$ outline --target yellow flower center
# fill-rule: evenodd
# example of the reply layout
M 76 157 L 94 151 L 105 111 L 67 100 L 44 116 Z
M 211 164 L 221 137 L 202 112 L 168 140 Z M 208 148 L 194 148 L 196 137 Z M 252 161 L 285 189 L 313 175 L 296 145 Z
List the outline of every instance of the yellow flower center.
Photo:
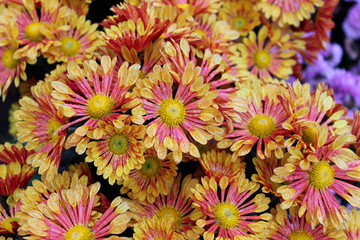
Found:
M 314 163 L 309 173 L 308 174 L 308 178 L 310 183 L 314 188 L 319 189 L 323 189 L 328 187 L 332 185 L 334 181 L 334 176 L 335 172 L 328 162 L 320 161 L 321 162 Z
M 74 56 L 79 53 L 81 47 L 80 43 L 76 39 L 69 37 L 65 37 L 60 40 L 61 44 L 59 48 L 62 53 L 67 56 L 70 57 Z
M 91 233 L 91 229 L 87 228 L 89 227 L 78 225 L 80 226 L 75 226 L 70 229 L 65 235 L 64 240 L 92 240 L 94 239 L 94 235 Z
M 161 165 L 160 164 L 160 160 L 156 157 L 147 157 L 146 156 L 145 161 L 142 165 L 142 168 L 139 170 L 142 175 L 148 178 L 153 178 L 157 176 L 159 174 Z
M 314 240 L 314 239 L 311 235 L 310 233 L 300 230 L 299 230 L 297 231 L 296 231 L 289 236 L 288 240 Z
M 231 203 L 225 202 L 224 202 L 217 204 L 214 208 L 214 215 L 220 227 L 228 229 L 233 228 L 234 228 L 238 225 L 239 221 L 239 215 L 237 207 Z
M 265 114 L 261 114 L 257 115 L 250 120 L 247 127 L 248 127 L 249 132 L 254 136 L 261 138 L 269 136 L 272 134 L 276 127 L 274 120 L 267 115 Z
M 270 65 L 272 57 L 271 56 L 269 52 L 264 50 L 259 50 L 255 52 L 254 57 L 254 62 L 257 67 L 261 69 L 268 68 Z
M 201 39 L 205 39 L 207 36 L 206 32 L 202 30 L 198 29 L 194 30 L 194 33 L 198 33 L 196 34 L 200 35 Z
M 234 18 L 232 22 L 232 27 L 237 30 L 240 31 L 244 29 L 248 22 L 247 18 L 246 18 L 243 16 L 238 16 Z
M 4 66 L 9 69 L 14 69 L 16 68 L 19 61 L 19 60 L 14 58 L 15 49 L 13 48 L 9 48 L 3 53 L 2 60 Z
M 173 99 L 169 98 L 161 102 L 160 107 L 158 111 L 158 113 L 162 122 L 169 126 L 173 126 L 178 125 L 183 122 L 186 116 L 186 109 L 183 103 L 177 99 Z
M 99 119 L 112 113 L 113 109 L 114 103 L 113 99 L 107 96 L 100 94 L 101 95 L 96 95 L 91 98 L 88 102 L 87 107 L 87 112 L 91 118 Z
M 48 122 L 48 124 L 47 129 L 49 134 L 52 138 L 54 141 L 55 139 L 58 135 L 56 134 L 55 136 L 54 133 L 63 125 L 55 118 L 51 118 Z
M 0 227 L 7 230 L 7 231 L 11 233 L 15 233 L 17 229 L 19 219 L 15 217 L 10 217 L 8 218 L 7 218 L 1 222 Z M 16 224 L 13 224 L 14 223 Z
M 121 155 L 127 152 L 129 148 L 129 137 L 121 133 L 117 134 L 115 134 L 110 137 L 108 141 L 108 144 L 109 150 L 113 153 L 117 155 Z
M 173 219 L 174 223 L 173 224 L 172 230 L 175 231 L 177 231 L 182 225 L 182 221 L 183 217 L 179 210 L 175 208 L 171 207 L 165 207 L 159 211 L 156 215 L 160 218 L 164 218 Z
M 41 40 L 44 37 L 40 30 L 40 29 L 43 24 L 39 22 L 33 22 L 25 27 L 25 37 L 31 41 L 33 42 L 37 42 Z
M 308 143 L 313 145 L 313 146 L 315 145 L 316 137 L 316 128 L 304 128 L 306 129 L 302 129 L 302 137 L 304 141 Z

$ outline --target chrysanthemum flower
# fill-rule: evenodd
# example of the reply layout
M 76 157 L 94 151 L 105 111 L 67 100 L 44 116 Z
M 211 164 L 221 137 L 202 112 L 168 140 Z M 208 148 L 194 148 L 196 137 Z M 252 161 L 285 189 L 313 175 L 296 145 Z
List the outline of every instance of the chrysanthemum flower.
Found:
M 2 100 L 4 101 L 6 97 L 10 85 L 14 82 L 15 86 L 18 87 L 20 83 L 20 79 L 27 80 L 27 77 L 25 72 L 26 66 L 27 61 L 31 63 L 35 61 L 30 61 L 25 57 L 15 58 L 14 54 L 19 47 L 19 42 L 17 39 L 19 33 L 16 29 L 15 23 L 15 19 L 11 17 L 4 16 L 1 14 L 4 19 L 5 23 L 0 23 L 1 27 L 0 34 L 2 38 L 1 40 L 0 55 L 2 57 L 0 63 L 0 70 L 2 73 L 0 77 L 0 95 L 2 95 Z
M 239 47 L 242 57 L 247 60 L 247 67 L 251 73 L 257 76 L 261 79 L 268 77 L 273 77 L 287 79 L 289 75 L 293 73 L 292 68 L 296 62 L 291 57 L 295 56 L 295 51 L 291 49 L 291 44 L 288 42 L 290 37 L 289 35 L 282 35 L 281 29 L 271 29 L 274 33 L 270 35 L 268 26 L 262 26 L 257 35 L 253 31 L 249 33 L 249 36 L 243 40 Z
M 348 240 L 355 240 L 360 239 L 360 210 L 353 208 L 352 209 L 351 213 L 351 217 L 348 221 L 347 228 L 346 226 L 345 233 Z
M 34 151 L 30 150 L 30 151 L 26 150 L 20 143 L 14 144 L 5 143 L 4 145 L 0 145 L 0 164 L 0 182 L 0 196 L 3 195 L 7 196 L 12 194 L 17 188 L 24 188 L 28 183 L 33 176 L 35 174 L 36 170 L 27 164 L 27 160 L 30 155 L 34 154 Z
M 71 9 L 75 11 L 77 15 L 82 16 L 86 16 L 89 10 L 89 4 L 93 1 L 91 0 L 63 0 L 61 3 Z
M 298 0 L 282 1 L 266 0 L 262 0 L 257 3 L 256 8 L 257 10 L 261 10 L 265 15 L 266 18 L 270 19 L 270 18 L 274 21 L 278 21 L 280 25 L 291 24 L 289 25 L 299 26 L 301 21 L 305 19 L 310 19 L 311 14 L 315 12 L 315 7 L 320 7 L 325 4 L 323 0 Z
M 213 53 L 230 53 L 230 47 L 235 44 L 234 41 L 239 38 L 240 34 L 238 31 L 232 29 L 228 22 L 224 21 L 220 21 L 217 19 L 217 15 L 211 14 L 204 14 L 195 19 L 197 23 L 194 32 L 200 36 L 200 41 L 195 42 L 194 44 L 198 50 L 204 50 L 208 48 Z
M 283 126 L 294 133 L 286 142 L 285 145 L 289 146 L 298 140 L 298 144 L 301 144 L 308 148 L 318 148 L 322 146 L 327 139 L 323 139 L 325 136 L 320 135 L 320 128 L 326 128 L 329 130 L 329 134 L 324 132 L 326 137 L 330 137 L 335 134 L 342 134 L 349 133 L 351 128 L 343 118 L 345 111 L 341 109 L 337 110 L 335 108 L 335 103 L 333 98 L 326 89 L 317 88 L 311 93 L 309 84 L 302 84 L 298 81 L 294 81 L 293 86 L 289 85 L 286 90 L 282 92 L 281 101 L 289 117 L 286 121 Z M 319 138 L 322 138 L 318 145 L 315 144 Z M 327 113 L 334 109 L 331 114 Z M 352 136 L 349 136 L 349 140 L 351 140 Z
M 281 158 L 275 157 L 277 156 L 273 153 L 272 153 L 270 158 L 260 159 L 262 158 L 257 157 L 252 159 L 253 163 L 254 163 L 257 174 L 253 174 L 251 177 L 252 180 L 261 184 L 262 186 L 262 191 L 265 193 L 270 193 L 280 198 L 281 194 L 277 193 L 277 188 L 280 187 L 280 184 L 276 183 L 271 180 L 271 178 L 274 174 L 274 170 L 275 168 L 284 166 L 287 162 L 287 160 L 290 155 L 289 153 L 285 153 L 283 157 Z
M 54 34 L 54 37 L 58 43 L 49 47 L 49 48 L 46 52 L 42 53 L 49 63 L 60 62 L 66 62 L 73 61 L 77 63 L 77 64 L 81 64 L 83 60 L 92 59 L 95 51 L 100 44 L 100 40 L 98 38 L 99 32 L 96 30 L 98 26 L 97 24 L 91 24 L 90 20 L 86 21 L 85 16 L 79 16 L 74 13 L 70 13 L 70 15 L 65 19 L 57 21 L 57 25 L 69 25 L 70 29 L 68 31 L 64 32 L 61 31 Z
M 129 178 L 122 182 L 123 185 L 121 189 L 122 194 L 126 193 L 132 198 L 140 201 L 144 201 L 145 199 L 150 203 L 154 203 L 156 196 L 157 198 L 160 194 L 165 195 L 169 194 L 170 188 L 173 184 L 175 178 L 177 174 L 176 170 L 178 169 L 174 160 L 173 161 L 172 153 L 169 153 L 166 158 L 162 160 L 157 157 L 157 152 L 153 149 L 147 149 L 144 153 L 145 160 L 142 164 L 140 169 L 135 169 L 131 170 L 129 174 Z
M 19 193 L 20 189 L 18 189 L 11 195 L 10 195 L 6 202 L 7 202 L 7 204 L 6 208 L 8 208 L 8 212 L 0 203 L 0 235 L 2 236 L 6 236 L 11 237 L 7 240 L 11 240 L 14 238 L 10 238 L 16 235 L 19 227 L 19 218 L 15 215 L 20 211 L 20 207 L 21 205 L 18 193 Z
M 223 5 L 219 12 L 219 20 L 224 20 L 231 24 L 232 28 L 239 32 L 241 36 L 245 36 L 251 31 L 258 25 L 260 24 L 260 15 L 258 11 L 254 7 L 256 2 L 248 0 L 242 1 L 227 0 L 223 1 Z
M 156 17 L 152 17 L 147 11 L 147 5 L 144 1 L 139 7 L 133 6 L 130 4 L 124 4 L 112 8 L 112 11 L 117 15 L 106 18 L 101 24 L 104 28 L 104 32 L 101 32 L 101 37 L 105 47 L 115 52 L 115 53 L 121 65 L 125 60 L 131 64 L 142 64 L 142 72 L 148 72 L 156 62 L 160 59 L 161 55 L 159 52 L 161 45 L 161 40 L 160 38 L 169 25 L 170 21 L 166 20 L 163 21 Z
M 85 152 L 86 146 L 90 139 L 86 134 L 91 130 L 97 129 L 98 120 L 109 121 L 113 121 L 114 125 L 118 127 L 122 126 L 119 120 L 115 120 L 125 111 L 132 108 L 138 104 L 132 97 L 127 94 L 129 90 L 138 78 L 140 65 L 132 65 L 130 68 L 128 63 L 124 63 L 117 73 L 114 69 L 116 62 L 116 58 L 112 59 L 108 56 L 103 56 L 101 60 L 101 67 L 93 60 L 85 61 L 83 69 L 79 67 L 76 63 L 70 62 L 67 67 L 68 84 L 61 81 L 53 81 L 52 85 L 55 89 L 52 94 L 57 99 L 63 101 L 64 115 L 72 118 L 68 124 L 64 126 L 64 129 L 77 123 L 82 122 L 81 126 L 77 127 L 74 133 L 69 136 L 66 143 L 66 149 L 76 145 L 76 152 L 80 154 Z M 101 139 L 101 131 L 97 130 L 94 133 L 97 139 Z M 98 71 L 102 72 L 99 75 Z
M 173 220 L 164 218 L 158 218 L 157 216 L 151 217 L 153 218 L 144 217 L 139 223 L 135 224 L 134 229 L 133 239 L 136 240 L 160 239 L 165 240 L 183 240 L 184 238 L 183 236 L 173 231 L 172 227 L 174 223 L 173 224 Z
M 217 151 L 214 149 L 206 152 L 201 155 L 199 161 L 205 173 L 209 178 L 214 177 L 217 182 L 224 176 L 228 177 L 230 182 L 236 181 L 236 180 L 241 174 L 245 172 L 245 168 L 246 164 L 242 158 L 238 158 L 234 161 L 232 161 L 232 154 L 224 150 L 220 151 Z
M 48 175 L 51 178 L 56 174 L 58 169 L 67 134 L 68 133 L 60 128 L 65 125 L 69 120 L 64 116 L 62 108 L 56 106 L 56 100 L 51 95 L 52 89 L 50 81 L 41 81 L 31 89 L 34 99 L 27 97 L 22 98 L 19 102 L 21 107 L 15 114 L 15 116 L 18 121 L 16 124 L 18 131 L 17 137 L 20 142 L 26 143 L 26 149 L 37 151 L 27 159 L 27 162 L 36 168 L 39 167 L 39 173 Z
M 286 210 L 282 210 L 278 204 L 275 209 L 272 209 L 272 213 L 274 217 L 270 225 L 273 232 L 269 239 L 274 240 L 312 240 L 316 239 L 327 240 L 342 240 L 346 239 L 346 237 L 343 230 L 333 229 L 324 229 L 324 226 L 317 224 L 312 224 L 306 216 L 298 217 L 299 207 L 293 207 L 289 209 L 289 215 Z
M 14 55 L 15 59 L 20 59 L 23 57 L 27 57 L 35 62 L 39 54 L 47 51 L 50 46 L 54 43 L 54 36 L 53 34 L 59 31 L 64 31 L 68 30 L 68 26 L 63 25 L 54 27 L 54 23 L 58 20 L 67 16 L 68 8 L 64 6 L 62 8 L 58 0 L 41 0 L 37 1 L 33 0 L 23 0 L 23 10 L 18 14 L 17 23 L 17 27 L 19 32 L 18 39 L 21 43 L 21 48 L 17 49 Z M 39 15 L 38 13 L 35 4 L 40 4 Z
M 250 240 L 255 238 L 251 234 L 258 234 L 261 238 L 262 233 L 268 226 L 267 220 L 271 220 L 271 214 L 265 213 L 254 215 L 252 213 L 260 213 L 268 209 L 268 204 L 271 200 L 263 194 L 259 194 L 252 198 L 248 198 L 259 189 L 260 185 L 254 182 L 249 182 L 245 177 L 244 173 L 237 181 L 230 184 L 228 179 L 225 175 L 217 183 L 214 177 L 210 178 L 206 177 L 202 178 L 201 183 L 196 185 L 192 190 L 193 193 L 192 198 L 194 201 L 193 205 L 206 215 L 206 219 L 201 219 L 197 220 L 196 224 L 205 230 L 203 235 L 204 239 L 209 240 L 217 239 L 221 240 L 228 239 L 245 239 L 249 236 Z M 245 238 L 240 238 L 242 236 Z
M 122 120 L 122 122 L 118 121 L 116 125 L 111 122 L 98 121 L 98 126 L 94 131 L 90 131 L 88 135 L 95 140 L 88 143 L 86 152 L 87 156 L 85 159 L 88 162 L 94 162 L 94 164 L 97 168 L 97 175 L 103 175 L 104 179 L 109 178 L 109 183 L 114 184 L 116 180 L 122 180 L 127 179 L 131 170 L 135 168 L 140 169 L 145 160 L 143 155 L 144 145 L 142 141 L 145 135 L 146 130 L 144 125 L 132 125 L 129 117 Z M 97 135 L 97 131 L 102 132 L 99 139 Z
M 285 201 L 281 203 L 281 208 L 286 209 L 293 205 L 295 201 L 300 201 L 300 207 L 299 214 L 300 218 L 306 212 L 309 214 L 313 222 L 319 221 L 326 228 L 329 224 L 329 219 L 334 228 L 345 227 L 348 216 L 340 206 L 333 193 L 335 193 L 355 207 L 360 207 L 360 203 L 359 199 L 360 189 L 351 182 L 359 181 L 359 169 L 360 161 L 358 160 L 343 163 L 346 168 L 341 169 L 326 157 L 319 159 L 312 159 L 308 168 L 301 168 L 299 158 L 307 158 L 306 154 L 301 157 L 302 152 L 297 150 L 290 150 L 292 156 L 288 159 L 289 163 L 285 164 L 283 167 L 279 167 L 274 170 L 275 174 L 271 179 L 274 183 L 282 183 L 283 185 L 276 190 L 280 193 Z M 334 144 L 338 144 L 338 141 L 334 141 Z M 340 156 L 334 156 L 335 160 Z
M 169 64 L 172 70 L 171 73 L 174 79 L 178 83 L 180 83 L 182 75 L 185 73 L 185 69 L 189 62 L 193 62 L 194 66 L 200 67 L 200 71 L 199 75 L 204 78 L 204 82 L 210 84 L 210 90 L 215 90 L 218 92 L 217 96 L 213 100 L 214 108 L 204 109 L 200 115 L 200 118 L 212 125 L 220 125 L 225 122 L 229 129 L 232 129 L 232 122 L 236 117 L 237 113 L 234 112 L 233 107 L 230 107 L 235 100 L 236 97 L 231 94 L 237 91 L 229 85 L 240 80 L 229 72 L 220 54 L 213 54 L 208 48 L 198 57 L 197 51 L 186 39 L 182 38 L 179 44 L 175 42 L 166 42 L 163 47 L 165 53 L 162 61 Z M 236 108 L 245 107 L 245 102 L 236 102 Z
M 284 137 L 289 137 L 290 132 L 282 127 L 282 125 L 288 117 L 283 107 L 277 99 L 279 95 L 280 87 L 276 85 L 267 84 L 264 86 L 259 86 L 255 89 L 252 89 L 252 94 L 247 98 L 248 110 L 244 112 L 239 112 L 238 114 L 242 120 L 241 122 L 233 121 L 234 131 L 227 134 L 217 145 L 219 148 L 224 149 L 230 147 L 230 150 L 234 152 L 233 159 L 239 156 L 243 156 L 249 153 L 254 145 L 257 143 L 256 153 L 262 159 L 271 157 L 271 151 L 275 151 L 276 156 L 280 158 L 284 155 L 280 148 Z
M 131 218 L 130 214 L 127 212 L 129 207 L 127 203 L 124 203 L 120 197 L 115 198 L 112 202 L 110 207 L 102 214 L 94 210 L 98 203 L 98 192 L 101 184 L 97 183 L 88 186 L 78 181 L 72 182 L 68 189 L 64 188 L 57 191 L 49 191 L 46 185 L 39 181 L 35 180 L 32 187 L 28 187 L 21 197 L 22 206 L 19 214 L 20 224 L 19 233 L 22 235 L 28 235 L 33 239 L 63 239 L 67 240 L 74 239 L 102 239 L 119 234 L 126 230 L 128 222 Z
M 135 213 L 134 219 L 139 222 L 145 217 L 150 217 L 156 216 L 160 219 L 164 219 L 167 221 L 173 221 L 172 230 L 183 235 L 187 239 L 198 239 L 200 234 L 204 231 L 195 225 L 195 221 L 203 216 L 203 214 L 192 206 L 193 201 L 190 197 L 191 193 L 190 189 L 194 187 L 198 181 L 198 180 L 192 178 L 191 175 L 187 175 L 180 183 L 181 177 L 180 173 L 171 187 L 171 192 L 167 195 L 161 195 L 156 198 L 154 203 L 150 204 L 146 200 L 142 202 L 138 201 L 135 202 L 130 205 L 130 210 Z
M 22 166 L 19 162 L 12 162 L 8 164 L 0 164 L 0 193 L 1 197 L 3 195 L 7 196 L 11 194 L 18 188 L 24 188 L 28 183 L 34 174 L 35 174 L 36 170 L 27 164 Z
M 211 108 L 212 99 L 218 94 L 214 91 L 209 91 L 209 84 L 204 83 L 203 78 L 199 76 L 200 68 L 195 68 L 193 63 L 189 62 L 184 73 L 178 86 L 170 74 L 171 70 L 169 64 L 163 67 L 155 66 L 153 72 L 148 74 L 148 78 L 139 80 L 136 84 L 134 91 L 139 93 L 139 97 L 142 105 L 132 110 L 133 115 L 138 116 L 144 115 L 143 120 L 151 120 L 148 125 L 147 132 L 147 136 L 145 140 L 145 147 L 149 148 L 153 146 L 157 152 L 160 159 L 165 159 L 168 149 L 174 152 L 174 159 L 178 164 L 182 158 L 182 153 L 189 153 L 193 156 L 200 157 L 197 147 L 191 142 L 195 141 L 205 145 L 209 139 L 213 139 L 213 133 L 217 134 L 220 130 L 215 126 L 211 126 L 206 122 L 200 119 L 200 115 L 203 109 L 207 109 Z
M 314 63 L 320 50 L 325 48 L 326 44 L 330 39 L 330 34 L 329 34 L 335 25 L 336 24 L 332 21 L 333 17 L 333 14 L 339 2 L 338 0 L 324 0 L 323 6 L 318 9 L 313 19 L 308 19 L 303 22 L 300 27 L 295 30 L 303 33 L 300 38 L 306 42 L 306 49 L 295 49 L 300 53 L 304 60 L 310 63 Z

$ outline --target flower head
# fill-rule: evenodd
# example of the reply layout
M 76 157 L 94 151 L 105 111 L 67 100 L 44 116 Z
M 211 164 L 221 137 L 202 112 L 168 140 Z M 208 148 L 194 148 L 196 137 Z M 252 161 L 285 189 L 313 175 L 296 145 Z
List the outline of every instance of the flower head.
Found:
M 0 196 L 8 196 L 14 193 L 17 188 L 24 188 L 29 182 L 31 178 L 32 178 L 36 171 L 35 169 L 27 164 L 27 160 L 30 155 L 34 154 L 34 151 L 30 150 L 26 150 L 20 143 L 14 144 L 5 143 L 4 145 L 0 145 Z
M 133 115 L 140 116 L 145 120 L 151 120 L 148 125 L 147 132 L 147 137 L 145 140 L 145 147 L 149 148 L 153 146 L 157 152 L 160 159 L 164 159 L 168 149 L 174 152 L 173 158 L 177 163 L 181 161 L 182 157 L 182 153 L 189 153 L 196 157 L 200 156 L 198 150 L 193 142 L 195 141 L 205 145 L 213 136 L 212 132 L 219 132 L 218 128 L 208 124 L 200 118 L 202 110 L 211 108 L 212 99 L 216 96 L 216 91 L 209 92 L 209 84 L 204 83 L 203 78 L 199 76 L 200 68 L 195 68 L 193 63 L 189 61 L 178 85 L 170 74 L 169 64 L 163 67 L 155 66 L 153 72 L 148 74 L 148 78 L 142 79 L 137 82 L 134 91 L 138 93 L 142 105 L 132 110 Z
M 159 159 L 155 150 L 153 149 L 147 149 L 144 153 L 145 160 L 142 164 L 140 169 L 136 169 L 131 170 L 127 179 L 123 181 L 123 185 L 121 189 L 121 193 L 127 193 L 132 199 L 136 199 L 140 201 L 144 201 L 146 199 L 149 203 L 153 203 L 160 194 L 165 195 L 169 194 L 172 185 L 173 185 L 175 178 L 177 174 L 176 170 L 178 169 L 171 153 L 169 153 L 165 159 Z
M 20 226 L 19 232 L 23 235 L 28 235 L 35 239 L 63 239 L 67 240 L 76 238 L 83 239 L 101 239 L 119 234 L 126 230 L 129 221 L 131 217 L 127 212 L 128 208 L 128 204 L 123 202 L 120 196 L 115 198 L 108 209 L 102 214 L 93 209 L 98 205 L 99 198 L 98 193 L 100 186 L 99 182 L 88 186 L 78 179 L 78 175 L 74 174 L 68 187 L 63 187 L 56 190 L 52 190 L 45 184 L 37 180 L 33 181 L 33 187 L 28 187 L 21 198 L 22 206 L 19 215 L 21 228 Z M 36 212 L 38 214 L 31 214 Z
M 316 239 L 329 240 L 341 240 L 346 238 L 344 232 L 333 228 L 331 229 L 324 229 L 324 226 L 319 224 L 312 226 L 308 219 L 304 216 L 298 217 L 299 207 L 292 207 L 289 209 L 289 213 L 285 210 L 281 209 L 277 204 L 276 209 L 272 209 L 272 214 L 275 216 L 270 224 L 270 227 L 273 232 L 269 239 L 274 240 L 312 240 Z
M 66 19 L 60 20 L 56 24 L 63 25 L 69 25 L 70 27 L 69 31 L 63 32 L 61 31 L 54 34 L 54 38 L 57 40 L 56 44 L 50 46 L 48 50 L 44 53 L 44 57 L 46 57 L 49 63 L 60 62 L 65 62 L 74 61 L 79 64 L 80 64 L 85 60 L 94 58 L 94 53 L 100 44 L 98 37 L 99 32 L 95 29 L 99 26 L 97 24 L 93 24 L 88 20 L 86 20 L 84 14 L 83 16 L 79 16 L 72 12 Z
M 324 5 L 324 0 L 295 0 L 283 1 L 265 0 L 261 0 L 256 4 L 256 9 L 260 10 L 264 13 L 266 18 L 270 19 L 270 18 L 274 21 L 278 21 L 280 25 L 291 24 L 289 25 L 299 26 L 301 21 L 305 19 L 309 19 L 311 15 L 310 14 L 315 12 L 315 7 L 320 7 Z
M 351 240 L 355 240 L 360 238 L 360 223 L 359 225 L 360 219 L 360 212 L 358 209 L 352 208 L 351 213 L 351 219 L 349 219 L 348 224 L 345 230 L 345 232 L 347 239 Z
M 276 168 L 274 171 L 276 175 L 271 178 L 271 181 L 284 184 L 276 190 L 280 193 L 285 201 L 281 203 L 281 208 L 286 209 L 293 205 L 295 201 L 300 201 L 300 205 L 299 216 L 301 217 L 306 211 L 309 215 L 314 225 L 318 220 L 326 229 L 331 223 L 335 228 L 344 227 L 348 219 L 348 215 L 340 206 L 333 193 L 335 193 L 355 207 L 359 207 L 360 203 L 358 199 L 358 194 L 360 194 L 360 189 L 351 182 L 359 181 L 358 172 L 360 161 L 356 160 L 343 163 L 340 168 L 327 158 L 314 159 L 308 164 L 304 164 L 300 165 L 301 161 L 297 158 L 305 158 L 312 159 L 308 156 L 304 155 L 300 150 L 294 150 L 289 151 L 292 155 L 288 163 L 281 167 Z M 336 163 L 339 156 L 334 157 Z
M 260 186 L 254 182 L 249 182 L 245 177 L 244 173 L 236 182 L 230 183 L 228 178 L 224 176 L 217 182 L 214 177 L 211 178 L 205 177 L 201 179 L 201 183 L 197 184 L 192 190 L 193 193 L 192 198 L 194 202 L 194 206 L 206 215 L 206 219 L 201 219 L 197 220 L 196 224 L 205 230 L 203 235 L 205 239 L 236 239 L 241 236 L 246 237 L 255 234 L 261 235 L 268 226 L 267 222 L 262 220 L 271 220 L 271 215 L 267 213 L 256 215 L 252 213 L 260 213 L 268 209 L 268 204 L 271 200 L 263 194 L 259 194 L 253 198 L 248 198 L 258 190 Z
M 295 56 L 295 52 L 292 48 L 292 45 L 289 41 L 290 35 L 283 35 L 281 30 L 276 28 L 270 29 L 266 26 L 263 26 L 256 35 L 254 31 L 250 32 L 248 37 L 243 40 L 239 47 L 242 57 L 247 60 L 247 66 L 250 72 L 261 79 L 268 77 L 273 77 L 287 79 L 289 75 L 293 73 L 292 66 L 294 66 L 296 62 L 291 57 Z
M 202 231 L 200 228 L 195 225 L 195 221 L 204 215 L 192 206 L 193 201 L 190 197 L 191 194 L 190 189 L 195 186 L 198 181 L 190 176 L 192 175 L 187 175 L 181 182 L 181 173 L 171 186 L 170 194 L 164 195 L 162 194 L 155 199 L 154 203 L 150 203 L 146 201 L 137 201 L 130 205 L 130 210 L 135 213 L 134 219 L 139 222 L 145 217 L 152 217 L 157 216 L 160 220 L 173 221 L 172 230 L 177 233 L 179 233 L 187 239 L 198 239 Z
M 173 221 L 165 218 L 158 218 L 157 216 L 151 217 L 153 218 L 144 217 L 140 222 L 135 224 L 134 228 L 134 232 L 133 236 L 134 240 L 160 239 L 165 240 L 183 240 L 184 238 L 179 234 L 174 231 L 172 227 L 173 225 Z
M 283 154 L 281 150 L 282 142 L 285 136 L 289 137 L 290 133 L 288 130 L 284 129 L 282 125 L 288 117 L 282 104 L 278 101 L 277 97 L 281 89 L 278 85 L 267 84 L 264 86 L 256 88 L 251 90 L 252 93 L 247 98 L 248 109 L 243 112 L 238 112 L 239 117 L 242 119 L 241 122 L 237 121 L 233 122 L 234 130 L 228 133 L 217 145 L 220 148 L 224 149 L 230 147 L 230 150 L 234 152 L 233 159 L 239 156 L 243 156 L 249 153 L 254 145 L 257 143 L 256 151 L 258 156 L 263 159 L 263 158 L 271 156 L 271 151 L 275 151 L 277 157 L 281 158 Z M 263 149 L 264 146 L 265 152 Z
M 132 125 L 129 117 L 122 122 L 118 120 L 116 125 L 110 122 L 99 121 L 96 130 L 88 132 L 90 137 L 95 140 L 88 143 L 86 152 L 87 156 L 85 160 L 88 162 L 94 162 L 94 164 L 97 168 L 97 174 L 102 175 L 105 179 L 109 178 L 110 184 L 114 184 L 116 180 L 120 180 L 127 179 L 131 170 L 136 169 L 140 169 L 142 164 L 146 161 L 143 155 L 144 145 L 142 141 L 145 134 L 145 126 L 141 125 Z M 103 133 L 98 135 L 98 130 Z
M 16 124 L 18 131 L 17 136 L 19 141 L 26 143 L 26 149 L 36 151 L 26 161 L 34 167 L 39 167 L 39 173 L 48 175 L 51 178 L 56 174 L 58 169 L 67 134 L 62 128 L 69 120 L 64 116 L 62 107 L 58 106 L 55 99 L 52 97 L 51 93 L 53 89 L 50 81 L 39 81 L 37 85 L 32 88 L 33 99 L 29 97 L 25 97 L 20 100 L 20 110 L 15 112 L 15 116 L 18 121 Z
M 71 118 L 69 123 L 63 127 L 64 129 L 77 123 L 81 123 L 81 126 L 77 127 L 74 133 L 70 135 L 67 140 L 66 147 L 76 146 L 76 152 L 80 154 L 85 152 L 86 146 L 90 139 L 86 134 L 91 130 L 97 129 L 99 120 L 108 121 L 113 121 L 115 125 L 118 121 L 120 125 L 121 120 L 116 120 L 123 112 L 136 106 L 137 102 L 127 92 L 138 79 L 140 65 L 134 65 L 130 67 L 128 63 L 124 63 L 118 71 L 114 70 L 116 62 L 116 58 L 111 59 L 109 56 L 102 56 L 100 67 L 94 60 L 85 61 L 83 68 L 71 61 L 67 67 L 68 77 L 67 82 L 57 81 L 51 82 L 54 88 L 53 97 L 63 102 L 62 106 L 64 109 L 64 115 Z M 101 131 L 98 130 L 94 133 L 97 139 L 101 138 Z M 102 71 L 100 77 L 98 71 Z
M 258 25 L 260 24 L 260 15 L 258 11 L 254 9 L 255 2 L 250 0 L 242 1 L 238 1 L 226 0 L 228 1 L 223 1 L 223 5 L 219 12 L 219 20 L 224 20 L 231 24 L 232 28 L 240 33 L 240 36 L 245 36 L 251 31 Z

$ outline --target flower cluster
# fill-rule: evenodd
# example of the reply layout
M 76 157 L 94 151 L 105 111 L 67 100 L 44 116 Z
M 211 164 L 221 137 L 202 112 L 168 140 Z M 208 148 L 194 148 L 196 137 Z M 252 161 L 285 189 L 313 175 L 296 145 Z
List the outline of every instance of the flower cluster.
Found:
M 360 177 L 360 111 L 348 116 L 348 105 L 339 104 L 340 81 L 311 84 L 289 79 L 304 78 L 312 83 L 314 63 L 324 72 L 324 77 L 338 78 L 339 71 L 326 72 L 326 67 L 339 65 L 341 58 L 338 47 L 330 44 L 329 33 L 334 26 L 332 19 L 338 0 L 294 0 L 290 1 L 256 0 L 131 0 L 115 4 L 99 23 L 92 23 L 91 8 L 102 1 L 76 0 L 0 0 L 0 49 L 1 61 L 0 94 L 5 101 L 11 82 L 19 87 L 21 97 L 11 111 L 11 132 L 16 135 L 14 143 L 6 142 L 0 145 L 0 239 L 79 239 L 84 240 L 103 239 L 236 240 L 285 239 L 296 240 L 333 239 L 359 239 Z M 28 76 L 27 64 L 34 64 L 35 69 L 45 62 L 52 68 L 41 80 L 31 79 L 25 84 L 19 82 Z M 352 9 L 344 25 L 345 33 L 356 39 L 356 27 L 351 19 L 356 17 L 357 11 Z M 351 89 L 353 97 L 358 97 L 355 89 Z

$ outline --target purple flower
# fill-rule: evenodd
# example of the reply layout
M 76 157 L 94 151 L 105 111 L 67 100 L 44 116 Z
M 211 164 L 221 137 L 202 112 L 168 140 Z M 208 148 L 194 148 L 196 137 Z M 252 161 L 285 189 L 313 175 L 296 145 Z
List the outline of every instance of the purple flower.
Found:
M 326 44 L 326 48 L 325 50 L 321 50 L 319 56 L 318 55 L 319 60 L 321 57 L 323 60 L 327 62 L 330 67 L 334 67 L 338 65 L 341 62 L 343 54 L 343 51 L 340 45 L 336 43 L 328 43 Z
M 335 97 L 336 102 L 342 103 L 346 107 L 350 109 L 356 108 L 360 108 L 360 95 L 358 90 L 360 89 L 360 76 L 356 75 L 351 72 L 344 69 L 334 69 L 329 77 L 325 82 L 333 89 Z
M 343 29 L 347 37 L 354 39 L 359 39 L 360 37 L 360 3 L 358 3 L 352 7 L 349 11 L 347 16 L 344 22 L 343 23 Z
M 303 72 L 304 79 L 311 85 L 312 89 L 319 83 L 322 82 L 326 82 L 330 76 L 332 76 L 333 69 L 323 58 L 319 58 L 314 64 L 310 65 L 308 65 L 306 69 Z

